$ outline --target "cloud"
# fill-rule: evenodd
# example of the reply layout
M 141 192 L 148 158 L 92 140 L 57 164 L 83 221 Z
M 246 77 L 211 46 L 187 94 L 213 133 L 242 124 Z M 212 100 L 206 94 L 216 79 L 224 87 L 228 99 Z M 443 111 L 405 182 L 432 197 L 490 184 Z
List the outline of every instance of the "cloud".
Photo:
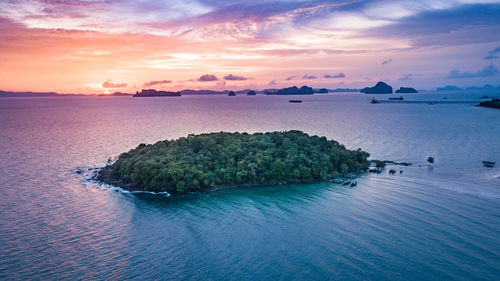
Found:
M 392 62 L 394 60 L 391 58 L 389 59 L 384 61 L 380 64 L 384 65 Z
M 500 53 L 500 46 L 495 49 L 489 52 L 489 54 L 495 54 Z
M 289 81 L 294 79 L 298 76 L 296 75 L 288 77 L 284 80 Z
M 102 83 L 102 85 L 103 88 L 123 88 L 127 87 L 127 83 L 114 83 L 110 81 L 112 80 L 108 80 Z
M 198 78 L 197 81 L 202 82 L 206 82 L 217 81 L 218 79 L 215 75 L 205 74 L 207 75 L 203 75 Z
M 400 81 L 404 81 L 413 79 L 413 74 L 405 74 L 401 77 L 397 79 Z
M 172 82 L 172 80 L 159 80 L 157 81 L 151 81 L 144 83 L 144 87 L 151 87 L 156 85 L 167 84 Z
M 311 75 L 305 75 L 301 78 L 303 79 L 312 80 L 313 79 L 317 79 L 317 76 Z
M 500 15 L 500 5 L 496 3 L 485 3 L 488 1 L 481 1 L 484 3 L 473 3 L 473 1 L 440 1 L 436 3 L 433 1 L 425 1 L 428 3 L 422 3 L 411 6 L 416 7 L 420 7 L 424 9 L 418 9 L 411 15 L 395 20 L 390 24 L 372 29 L 365 30 L 360 36 L 368 36 L 380 38 L 392 38 L 397 40 L 403 38 L 407 39 L 411 47 L 442 46 L 453 46 L 491 42 L 498 42 L 498 38 L 490 34 L 498 34 L 500 23 L 498 19 Z
M 500 57 L 496 55 L 489 55 L 485 57 L 484 56 L 484 60 L 490 60 L 497 59 Z
M 499 56 L 495 55 L 499 53 L 500 53 L 500 46 L 491 51 L 487 53 L 489 54 L 483 59 L 486 60 L 490 60 L 499 58 Z
M 276 85 L 276 81 L 274 80 L 271 81 L 267 84 L 270 86 L 275 86 Z
M 225 76 L 224 75 L 223 79 L 229 81 L 242 81 L 250 79 L 248 77 L 238 76 L 230 74 Z
M 340 78 L 344 78 L 347 76 L 344 73 L 340 73 L 336 75 L 332 75 L 328 74 L 324 75 L 324 78 L 329 79 Z
M 465 78 L 486 77 L 489 77 L 494 76 L 500 72 L 497 67 L 496 68 L 493 64 L 489 64 L 491 65 L 486 66 L 482 69 L 479 70 L 475 72 L 471 72 L 467 71 L 462 72 L 458 70 L 453 70 L 449 72 L 448 78 L 454 78 L 458 79 Z

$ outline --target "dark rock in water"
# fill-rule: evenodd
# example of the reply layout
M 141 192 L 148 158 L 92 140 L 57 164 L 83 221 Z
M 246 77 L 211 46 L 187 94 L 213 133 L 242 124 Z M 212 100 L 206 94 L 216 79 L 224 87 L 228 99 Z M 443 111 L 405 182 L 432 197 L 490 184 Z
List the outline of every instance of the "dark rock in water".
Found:
M 419 92 L 415 89 L 410 87 L 400 87 L 400 89 L 396 90 L 395 93 L 417 93 Z
M 360 92 L 367 94 L 392 94 L 393 92 L 393 90 L 391 86 L 384 82 L 379 82 L 373 87 L 367 87 L 361 90 Z
M 137 93 L 132 96 L 135 97 L 157 97 L 159 96 L 164 97 L 177 96 L 181 96 L 181 92 L 160 91 L 158 91 L 154 89 L 144 89 L 140 92 L 135 92 Z
M 477 106 L 480 106 L 494 108 L 500 109 L 500 99 L 492 98 L 493 99 L 489 101 L 479 102 L 481 103 Z
M 230 91 L 228 95 L 229 96 L 236 96 L 236 95 L 234 91 Z

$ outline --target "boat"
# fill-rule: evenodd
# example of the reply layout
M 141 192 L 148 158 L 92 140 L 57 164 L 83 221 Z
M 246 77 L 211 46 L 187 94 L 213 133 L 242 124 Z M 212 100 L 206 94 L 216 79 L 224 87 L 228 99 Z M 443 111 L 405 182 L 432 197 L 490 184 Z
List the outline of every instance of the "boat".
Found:
M 341 185 L 350 185 L 351 183 L 351 181 L 346 181 Z
M 334 178 L 332 181 L 334 183 L 341 184 L 345 181 L 341 178 Z
M 497 163 L 496 162 L 490 161 L 482 161 L 484 166 L 487 167 L 495 167 L 493 166 Z
M 372 98 L 370 103 L 375 104 L 375 103 L 379 103 L 379 101 L 378 101 L 374 98 Z
M 357 181 L 352 181 L 350 185 L 352 187 L 356 186 L 357 185 Z
M 400 100 L 401 101 L 405 99 L 401 96 L 399 97 L 393 98 L 389 98 L 389 100 Z
M 347 176 L 348 178 L 353 179 L 357 178 L 357 175 L 353 173 L 351 173 L 347 174 Z
M 302 103 L 302 100 L 289 100 L 290 103 Z

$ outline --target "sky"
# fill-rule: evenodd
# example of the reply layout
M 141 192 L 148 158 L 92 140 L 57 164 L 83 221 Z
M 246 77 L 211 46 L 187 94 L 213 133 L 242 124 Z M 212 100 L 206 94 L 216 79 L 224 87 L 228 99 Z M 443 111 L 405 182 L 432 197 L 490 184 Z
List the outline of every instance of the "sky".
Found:
M 448 85 L 463 87 L 489 84 L 500 85 L 500 1 L 439 0 L 389 1 L 324 1 L 290 0 L 276 1 L 174 0 L 0 0 L 0 89 L 11 91 L 54 91 L 62 93 L 82 93 L 86 94 L 139 91 L 145 87 L 161 90 L 204 89 L 260 89 L 307 85 L 317 88 L 359 88 L 372 85 L 381 80 L 395 87 L 408 86 L 420 89 L 431 89 Z

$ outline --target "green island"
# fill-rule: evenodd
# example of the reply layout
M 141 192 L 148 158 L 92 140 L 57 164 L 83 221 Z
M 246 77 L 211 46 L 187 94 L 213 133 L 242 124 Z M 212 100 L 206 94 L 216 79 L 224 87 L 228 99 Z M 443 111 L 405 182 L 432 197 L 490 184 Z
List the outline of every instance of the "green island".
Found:
M 116 161 L 97 172 L 95 179 L 101 182 L 118 186 L 128 190 L 163 192 L 175 194 L 197 191 L 203 191 L 223 187 L 304 183 L 326 180 L 339 175 L 367 169 L 370 163 L 367 159 L 370 155 L 361 149 L 351 150 L 333 140 L 329 140 L 325 137 L 312 136 L 300 131 L 250 133 L 230 133 L 224 132 L 194 135 L 173 140 L 164 140 L 151 145 L 141 144 L 134 149 L 120 155 Z

